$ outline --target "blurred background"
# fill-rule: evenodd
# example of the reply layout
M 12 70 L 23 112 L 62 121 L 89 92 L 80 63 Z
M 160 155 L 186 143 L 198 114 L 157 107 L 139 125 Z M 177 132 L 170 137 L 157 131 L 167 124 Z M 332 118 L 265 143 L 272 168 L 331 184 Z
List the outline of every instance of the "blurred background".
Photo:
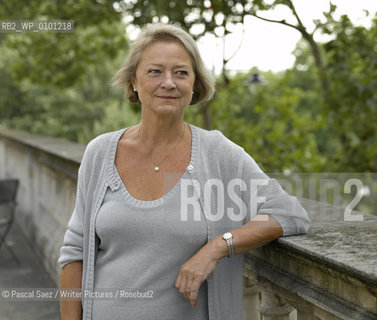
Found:
M 187 108 L 186 121 L 208 129 L 218 129 L 249 152 L 266 172 L 377 172 L 377 21 L 375 1 L 350 1 L 230 0 L 180 1 L 158 0 L 153 1 L 69 0 L 65 1 L 31 0 L 27 1 L 1 1 L 0 6 L 0 20 L 74 20 L 74 33 L 0 32 L 0 123 L 8 127 L 49 136 L 60 137 L 84 144 L 100 133 L 117 129 L 136 123 L 140 117 L 139 106 L 129 103 L 124 97 L 124 93 L 111 87 L 111 79 L 127 55 L 129 45 L 144 23 L 159 21 L 179 23 L 195 37 L 208 67 L 215 74 L 217 81 L 217 92 L 212 102 Z

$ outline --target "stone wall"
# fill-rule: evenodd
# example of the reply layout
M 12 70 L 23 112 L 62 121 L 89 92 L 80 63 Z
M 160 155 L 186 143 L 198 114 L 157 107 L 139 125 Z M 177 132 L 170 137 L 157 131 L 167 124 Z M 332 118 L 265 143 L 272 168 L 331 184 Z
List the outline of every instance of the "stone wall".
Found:
M 68 220 L 72 213 L 75 199 L 77 175 L 78 169 L 85 147 L 77 144 L 60 139 L 31 135 L 27 133 L 8 129 L 0 126 L 0 179 L 9 178 L 18 178 L 20 182 L 17 199 L 16 221 L 29 240 L 53 281 L 58 282 L 60 271 L 57 260 Z

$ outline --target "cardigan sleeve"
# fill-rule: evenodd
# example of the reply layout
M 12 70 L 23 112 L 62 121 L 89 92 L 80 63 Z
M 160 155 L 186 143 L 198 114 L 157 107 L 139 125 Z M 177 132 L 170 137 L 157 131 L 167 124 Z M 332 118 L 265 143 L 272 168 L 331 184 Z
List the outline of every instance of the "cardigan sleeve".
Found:
M 249 154 L 244 151 L 241 160 L 241 165 L 242 179 L 247 187 L 243 194 L 243 199 L 247 209 L 245 223 L 258 214 L 268 214 L 277 220 L 282 227 L 284 236 L 302 234 L 306 233 L 309 227 L 309 220 L 307 212 L 302 206 L 296 197 L 290 195 L 284 191 L 276 179 L 272 179 L 265 174 L 259 167 Z
M 87 161 L 90 157 L 88 154 L 88 145 L 86 149 L 78 172 L 78 176 L 76 196 L 75 206 L 71 217 L 68 223 L 67 229 L 64 237 L 63 244 L 60 250 L 60 255 L 58 262 L 62 268 L 66 265 L 72 262 L 77 261 L 83 260 L 83 250 L 84 218 L 85 206 L 84 173 L 87 170 L 84 168 L 88 166 Z

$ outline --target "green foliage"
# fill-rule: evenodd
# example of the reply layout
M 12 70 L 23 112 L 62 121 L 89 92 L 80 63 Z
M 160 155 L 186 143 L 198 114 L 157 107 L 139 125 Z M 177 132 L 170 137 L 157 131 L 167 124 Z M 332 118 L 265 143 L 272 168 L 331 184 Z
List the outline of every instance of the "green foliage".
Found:
M 75 141 L 86 143 L 97 134 L 129 125 L 135 123 L 137 117 L 126 102 L 122 91 L 111 89 L 110 82 L 113 74 L 123 58 L 123 53 L 114 61 L 104 61 L 97 66 L 88 66 L 84 77 L 80 84 L 67 88 L 54 85 L 47 86 L 25 80 L 16 86 L 11 81 L 11 76 L 8 80 L 17 90 L 17 97 L 13 96 L 10 90 L 3 88 L 5 92 L 4 100 L 0 100 L 0 108 L 2 123 L 12 127 L 20 128 L 30 132 L 62 137 Z M 11 110 L 14 114 L 7 117 L 2 116 Z M 18 106 L 13 111 L 12 104 Z M 19 104 L 20 99 L 23 103 Z
M 112 76 L 120 65 L 126 54 L 126 42 L 124 26 L 121 22 L 121 15 L 115 11 L 109 1 L 94 2 L 87 0 L 78 1 L 30 1 L 21 5 L 22 1 L 1 3 L 1 19 L 28 19 L 33 20 L 70 19 L 75 21 L 75 33 L 30 33 L 2 34 L 0 45 L 2 54 L 0 58 L 1 88 L 0 108 L 1 120 L 3 124 L 37 133 L 63 137 L 75 141 L 86 143 L 98 133 L 114 129 L 114 115 L 109 116 L 108 107 L 115 112 L 119 109 L 117 123 L 123 127 L 135 122 L 135 116 L 123 98 L 123 92 L 111 89 L 110 84 Z M 120 110 L 124 110 L 124 117 L 120 117 Z
M 245 15 L 255 15 L 262 11 L 271 10 L 277 6 L 286 6 L 294 16 L 296 14 L 291 0 L 210 0 L 161 1 L 137 0 L 122 2 L 111 0 L 92 1 L 88 0 L 48 1 L 8 1 L 0 4 L 0 19 L 74 19 L 76 32 L 64 34 L 0 34 L 0 121 L 8 125 L 38 133 L 58 136 L 85 143 L 98 134 L 130 125 L 140 120 L 139 106 L 127 103 L 121 90 L 117 91 L 110 87 L 111 78 L 125 57 L 127 45 L 120 12 L 131 13 L 133 24 L 139 26 L 152 21 L 176 21 L 197 37 L 209 32 L 221 37 L 232 31 L 232 24 L 242 23 Z M 228 79 L 218 78 L 218 93 L 210 104 L 187 107 L 185 121 L 200 125 L 204 116 L 218 129 L 252 155 L 266 172 L 280 172 L 284 170 L 305 172 L 320 171 L 377 171 L 377 128 L 377 95 L 375 89 L 377 85 L 377 17 L 371 28 L 355 27 L 345 15 L 338 22 L 333 18 L 336 7 L 332 4 L 322 20 L 314 20 L 317 30 L 331 35 L 333 40 L 323 44 L 311 43 L 313 38 L 296 17 L 304 39 L 299 42 L 295 51 L 296 62 L 293 68 L 281 73 L 264 72 L 267 85 L 256 85 L 250 89 L 246 82 L 249 75 L 240 73 Z M 275 22 L 290 25 L 284 20 Z
M 327 117 L 327 126 L 330 132 L 336 139 L 335 149 L 328 151 L 334 170 L 352 171 L 356 170 L 367 171 L 377 171 L 377 150 L 376 146 L 377 136 L 377 95 L 376 91 L 377 85 L 377 49 L 376 45 L 377 31 L 377 15 L 374 19 L 370 29 L 360 26 L 354 26 L 347 16 L 342 16 L 340 22 L 334 22 L 327 30 L 334 36 L 334 40 L 327 42 L 324 47 L 327 59 L 326 71 L 331 82 L 331 95 L 327 98 L 324 113 Z
M 4 65 L 0 65 L 0 108 L 1 120 L 9 119 L 22 116 L 25 106 L 28 102 L 24 98 L 20 89 L 14 82 L 12 77 L 8 69 Z
M 211 111 L 216 127 L 232 140 L 245 148 L 265 170 L 272 172 L 280 172 L 285 169 L 302 172 L 307 171 L 317 171 L 323 169 L 324 159 L 319 155 L 314 137 L 317 124 L 311 114 L 309 107 L 306 111 L 304 104 L 309 100 L 314 105 L 313 95 L 300 89 L 289 86 L 291 75 L 287 73 L 277 74 L 270 73 L 264 75 L 269 83 L 265 86 L 258 84 L 250 90 L 246 84 L 247 75 L 240 74 L 231 79 L 229 86 L 219 91 L 214 102 L 211 106 Z
M 16 81 L 28 80 L 43 85 L 55 85 L 61 87 L 69 87 L 81 82 L 90 65 L 96 65 L 102 61 L 115 58 L 119 49 L 125 47 L 124 27 L 120 22 L 121 16 L 111 6 L 109 2 L 103 1 L 99 2 L 87 0 L 72 1 L 30 1 L 21 6 L 22 1 L 14 2 L 3 2 L 0 6 L 0 19 L 21 19 L 46 20 L 57 19 L 62 20 L 66 19 L 74 20 L 76 30 L 72 33 L 25 33 L 7 34 L 3 45 L 13 50 L 14 58 L 11 68 L 12 74 Z

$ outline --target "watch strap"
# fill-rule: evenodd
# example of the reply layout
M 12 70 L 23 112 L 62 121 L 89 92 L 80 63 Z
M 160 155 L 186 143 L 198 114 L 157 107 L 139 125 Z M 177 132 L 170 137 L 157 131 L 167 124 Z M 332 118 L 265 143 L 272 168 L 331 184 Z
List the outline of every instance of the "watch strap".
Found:
M 228 247 L 228 258 L 230 258 L 234 256 L 234 252 L 233 239 L 231 238 L 226 240 Z
M 235 255 L 234 251 L 233 240 L 233 235 L 231 234 L 232 233 L 227 233 L 223 235 L 223 239 L 226 241 L 228 248 L 228 258 L 230 258 L 234 256 Z M 227 235 L 227 237 L 224 237 L 224 235 Z M 229 238 L 229 234 L 232 236 L 230 237 Z

